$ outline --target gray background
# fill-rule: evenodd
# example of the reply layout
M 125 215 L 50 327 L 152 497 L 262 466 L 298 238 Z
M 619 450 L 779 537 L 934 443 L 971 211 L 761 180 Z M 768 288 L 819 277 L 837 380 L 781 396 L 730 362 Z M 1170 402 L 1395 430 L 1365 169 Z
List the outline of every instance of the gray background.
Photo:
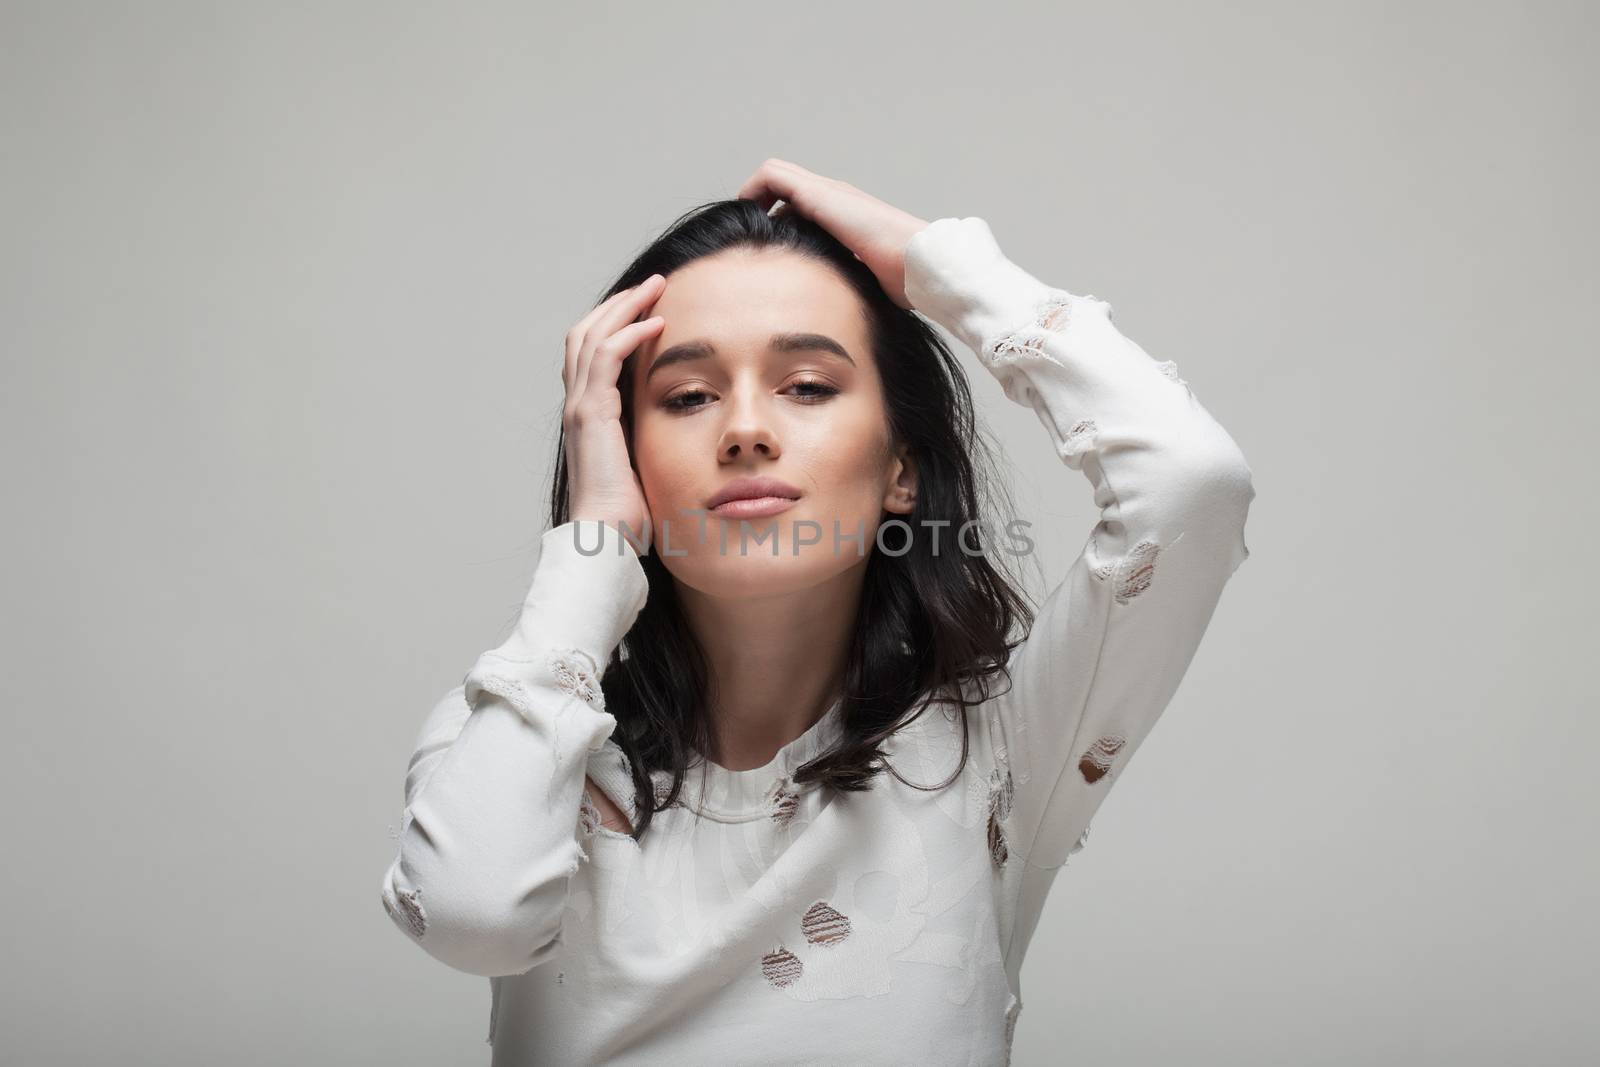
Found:
M 489 983 L 435 964 L 392 928 L 378 900 L 412 735 L 429 707 L 510 624 L 533 565 L 560 402 L 560 338 L 617 269 L 675 214 L 736 187 L 769 154 L 848 180 L 923 217 L 984 216 L 1012 258 L 1051 283 L 1111 300 L 1125 332 L 1179 369 L 1244 450 L 1258 486 L 1241 567 L 1174 702 L 1058 883 L 1025 967 L 1017 1064 L 1574 1064 L 1597 1054 L 1597 732 L 1593 695 L 1596 151 L 1593 5 L 862 5 L 625 6 L 9 4 L 0 26 L 5 486 L 5 665 L 3 1042 L 8 1063 L 485 1063 Z M 977 391 L 1058 578 L 1095 519 L 1088 481 L 1058 463 L 1033 413 L 1011 404 L 968 354 Z

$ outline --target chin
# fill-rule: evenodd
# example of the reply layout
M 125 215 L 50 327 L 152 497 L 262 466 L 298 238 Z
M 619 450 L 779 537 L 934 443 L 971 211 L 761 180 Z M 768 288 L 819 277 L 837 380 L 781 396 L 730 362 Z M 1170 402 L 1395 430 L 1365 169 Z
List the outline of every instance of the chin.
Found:
M 822 540 L 794 549 L 795 531 L 791 512 L 761 520 L 747 520 L 749 525 L 742 555 L 739 521 L 706 520 L 704 544 L 692 533 L 680 539 L 675 525 L 670 546 L 673 555 L 660 553 L 662 563 L 676 580 L 708 596 L 731 599 L 781 595 L 820 585 L 857 565 L 864 564 L 869 556 L 858 556 L 853 542 L 846 542 L 838 555 L 833 550 L 830 524 L 822 524 Z M 815 528 L 801 527 L 803 536 L 816 537 Z M 721 549 L 723 533 L 718 527 L 725 527 L 726 550 Z M 777 554 L 772 550 L 776 531 Z

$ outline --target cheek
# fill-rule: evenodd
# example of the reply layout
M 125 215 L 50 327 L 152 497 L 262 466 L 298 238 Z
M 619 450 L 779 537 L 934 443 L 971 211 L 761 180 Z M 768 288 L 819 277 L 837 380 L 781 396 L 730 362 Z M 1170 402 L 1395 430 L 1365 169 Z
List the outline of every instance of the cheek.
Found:
M 633 441 L 634 460 L 646 501 L 653 514 L 659 509 L 664 516 L 669 509 L 697 506 L 697 493 L 705 487 L 696 484 L 692 457 L 714 447 L 714 443 L 703 442 L 691 425 L 692 419 L 677 420 L 650 416 L 636 424 Z
M 842 418 L 827 421 L 805 437 L 803 466 L 820 500 L 851 517 L 875 516 L 881 504 L 889 458 L 887 437 L 881 414 L 871 410 L 840 412 Z

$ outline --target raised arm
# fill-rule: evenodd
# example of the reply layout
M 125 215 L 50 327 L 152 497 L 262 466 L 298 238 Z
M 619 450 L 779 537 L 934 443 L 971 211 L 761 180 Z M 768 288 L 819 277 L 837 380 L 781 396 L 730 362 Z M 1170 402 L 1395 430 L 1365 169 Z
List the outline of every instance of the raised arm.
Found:
M 648 582 L 633 546 L 610 524 L 578 519 L 545 532 L 537 567 L 514 631 L 498 648 L 482 653 L 464 679 L 427 716 L 409 765 L 398 855 L 383 878 L 382 903 L 397 927 L 431 955 L 459 971 L 490 977 L 523 973 L 555 953 L 570 881 L 583 857 L 578 816 L 589 754 L 599 749 L 615 728 L 616 719 L 605 710 L 598 676 L 645 603 Z
M 1059 866 L 1076 847 L 1089 821 L 1170 700 L 1194 655 L 1227 580 L 1248 555 L 1242 531 L 1254 492 L 1251 472 L 1233 439 L 1200 404 L 1171 361 L 1159 363 L 1114 327 L 1108 303 L 1048 286 L 1007 259 L 982 218 L 940 218 L 912 238 L 906 250 L 906 295 L 914 306 L 970 347 L 1001 384 L 1007 397 L 1035 411 L 1063 463 L 1087 476 L 1101 514 L 1078 557 L 1041 607 L 1033 629 L 1011 663 L 1012 688 L 986 708 L 1004 784 L 997 844 L 1039 866 Z

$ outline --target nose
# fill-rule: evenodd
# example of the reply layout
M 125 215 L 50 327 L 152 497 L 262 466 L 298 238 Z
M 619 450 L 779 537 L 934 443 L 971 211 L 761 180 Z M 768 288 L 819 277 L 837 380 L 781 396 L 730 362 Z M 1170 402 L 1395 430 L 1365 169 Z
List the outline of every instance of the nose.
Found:
M 723 463 L 731 462 L 743 457 L 756 456 L 769 459 L 778 457 L 782 451 L 768 415 L 758 400 L 729 400 L 727 409 L 729 413 L 719 444 L 719 461 Z

